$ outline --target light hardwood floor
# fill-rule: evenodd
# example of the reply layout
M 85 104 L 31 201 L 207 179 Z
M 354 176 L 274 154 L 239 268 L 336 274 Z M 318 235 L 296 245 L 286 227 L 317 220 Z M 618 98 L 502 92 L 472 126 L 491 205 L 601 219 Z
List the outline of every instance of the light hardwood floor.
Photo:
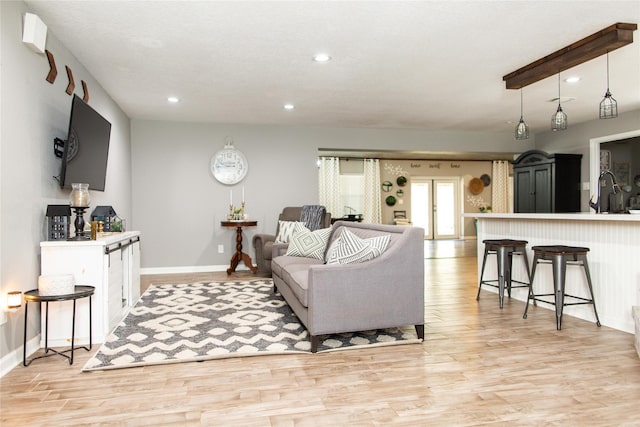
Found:
M 498 308 L 497 295 L 484 290 L 476 303 L 477 280 L 475 256 L 426 259 L 426 341 L 422 344 L 348 351 L 323 354 L 250 357 L 85 373 L 79 371 L 91 353 L 78 351 L 73 367 L 58 357 L 39 360 L 26 368 L 19 366 L 2 378 L 0 398 L 2 426 L 73 425 L 108 425 L 333 426 L 476 426 L 480 425 L 619 426 L 640 426 L 640 361 L 634 349 L 632 335 L 567 316 L 563 320 L 563 331 L 556 331 L 553 311 L 531 307 L 527 321 L 522 319 L 523 301 L 505 300 L 504 310 Z M 167 280 L 215 280 L 227 274 L 171 277 Z M 251 278 L 248 273 L 235 275 L 240 279 Z

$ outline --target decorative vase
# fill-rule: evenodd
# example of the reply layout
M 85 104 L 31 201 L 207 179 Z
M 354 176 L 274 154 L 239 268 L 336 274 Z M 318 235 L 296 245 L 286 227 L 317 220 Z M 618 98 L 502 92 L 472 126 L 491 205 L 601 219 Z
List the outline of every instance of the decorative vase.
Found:
M 90 202 L 89 188 L 89 184 L 85 183 L 72 183 L 72 190 L 70 196 L 70 203 L 71 207 L 88 207 Z

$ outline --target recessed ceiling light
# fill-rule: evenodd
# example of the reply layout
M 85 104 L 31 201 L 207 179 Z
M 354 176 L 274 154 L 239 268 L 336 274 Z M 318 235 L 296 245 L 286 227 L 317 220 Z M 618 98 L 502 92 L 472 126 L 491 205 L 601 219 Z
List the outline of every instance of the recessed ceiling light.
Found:
M 331 60 L 331 56 L 327 55 L 329 54 L 320 53 L 313 56 L 313 60 L 316 62 L 327 62 Z
M 569 77 L 564 80 L 567 83 L 576 83 L 580 81 L 582 79 L 578 76 L 571 76 L 573 77 Z
M 285 104 L 284 105 L 284 109 L 288 110 L 292 110 L 296 107 L 293 104 L 289 103 Z
M 167 101 L 171 103 L 175 103 L 179 102 L 179 98 L 178 98 L 174 96 L 171 96 L 167 98 Z

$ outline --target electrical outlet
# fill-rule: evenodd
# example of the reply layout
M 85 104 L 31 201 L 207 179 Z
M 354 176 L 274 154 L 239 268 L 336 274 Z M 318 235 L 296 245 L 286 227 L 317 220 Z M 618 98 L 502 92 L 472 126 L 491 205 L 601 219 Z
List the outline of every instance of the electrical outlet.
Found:
M 220 254 L 224 253 L 224 245 L 220 244 L 218 246 L 218 253 Z

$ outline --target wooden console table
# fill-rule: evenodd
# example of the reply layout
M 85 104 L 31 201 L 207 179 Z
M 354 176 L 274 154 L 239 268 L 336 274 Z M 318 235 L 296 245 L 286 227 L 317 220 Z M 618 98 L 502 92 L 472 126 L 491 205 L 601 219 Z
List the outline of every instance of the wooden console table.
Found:
M 242 252 L 242 227 L 246 227 L 257 226 L 257 221 L 246 221 L 248 220 L 235 221 L 229 220 L 231 221 L 221 221 L 221 226 L 226 227 L 236 227 L 236 251 L 233 255 L 230 262 L 230 266 L 227 270 L 228 275 L 235 271 L 238 264 L 242 260 L 252 273 L 257 273 L 257 267 L 253 266 L 251 258 L 247 253 Z

